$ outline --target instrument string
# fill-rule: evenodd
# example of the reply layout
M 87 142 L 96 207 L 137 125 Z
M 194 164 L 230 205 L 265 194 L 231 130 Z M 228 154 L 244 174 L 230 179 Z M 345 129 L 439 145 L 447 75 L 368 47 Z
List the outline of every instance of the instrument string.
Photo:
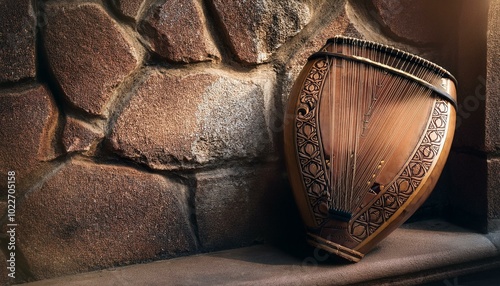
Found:
M 416 120 L 424 110 L 428 110 L 432 91 L 406 79 L 368 65 L 335 57 L 331 62 L 330 78 L 328 82 L 329 102 L 331 107 L 328 119 L 330 123 L 329 177 L 331 194 L 329 198 L 330 208 L 340 211 L 353 212 L 359 205 L 360 201 L 373 185 L 378 174 L 388 160 L 403 142 L 407 133 L 416 131 L 408 129 L 408 124 Z M 397 53 L 390 51 L 381 52 L 375 47 L 368 47 L 360 42 L 355 41 L 351 43 L 334 43 L 329 50 L 333 52 L 339 52 L 361 56 L 395 67 L 432 82 L 439 80 L 439 75 L 424 66 L 413 63 L 407 54 Z

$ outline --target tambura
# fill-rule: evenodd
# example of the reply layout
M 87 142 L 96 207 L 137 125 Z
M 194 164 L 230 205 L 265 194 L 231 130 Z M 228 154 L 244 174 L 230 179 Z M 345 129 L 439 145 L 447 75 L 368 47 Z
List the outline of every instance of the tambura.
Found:
M 285 152 L 288 172 L 296 202 L 307 230 L 309 244 L 352 261 L 358 261 L 379 242 L 411 216 L 426 199 L 434 187 L 442 170 L 449 152 L 455 128 L 456 90 L 456 81 L 452 75 L 442 68 L 417 56 L 384 45 L 357 39 L 338 36 L 329 40 L 321 50 L 311 56 L 295 83 L 290 95 L 285 124 Z

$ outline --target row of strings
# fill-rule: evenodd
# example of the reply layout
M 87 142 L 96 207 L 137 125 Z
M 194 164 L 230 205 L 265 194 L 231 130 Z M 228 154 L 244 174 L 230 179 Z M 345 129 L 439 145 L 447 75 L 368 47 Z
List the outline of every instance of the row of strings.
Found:
M 328 81 L 325 86 L 327 94 L 332 97 L 329 101 L 331 107 L 329 117 L 331 132 L 330 150 L 326 150 L 330 155 L 330 172 L 329 177 L 331 189 L 329 193 L 330 209 L 353 214 L 365 195 L 374 184 L 379 173 L 391 158 L 394 152 L 402 142 L 407 132 L 420 132 L 420 130 L 411 130 L 412 122 L 433 103 L 431 90 L 417 83 L 365 63 L 338 58 L 330 58 L 330 68 Z M 396 57 L 371 49 L 355 45 L 339 45 L 333 44 L 330 51 L 368 58 L 390 66 L 395 66 L 420 78 L 424 78 L 428 80 L 438 80 L 440 76 L 426 68 L 405 59 Z

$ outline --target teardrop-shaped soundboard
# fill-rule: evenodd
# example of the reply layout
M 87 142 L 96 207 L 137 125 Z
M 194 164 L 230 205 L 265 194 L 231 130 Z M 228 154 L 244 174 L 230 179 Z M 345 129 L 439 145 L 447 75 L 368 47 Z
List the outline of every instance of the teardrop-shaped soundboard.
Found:
M 456 91 L 456 81 L 450 73 L 433 63 L 403 51 L 376 43 L 352 38 L 338 36 L 329 40 L 321 50 L 311 56 L 296 81 L 290 95 L 285 122 L 285 151 L 288 173 L 295 199 L 307 229 L 309 244 L 352 261 L 358 261 L 379 242 L 411 216 L 429 196 L 441 173 L 450 149 L 455 127 Z

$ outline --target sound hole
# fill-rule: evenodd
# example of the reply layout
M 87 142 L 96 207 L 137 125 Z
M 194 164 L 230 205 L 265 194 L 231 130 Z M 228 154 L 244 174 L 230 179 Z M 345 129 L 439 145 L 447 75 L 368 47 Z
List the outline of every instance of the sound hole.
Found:
M 378 195 L 380 193 L 381 189 L 381 185 L 379 183 L 375 182 L 370 189 L 370 192 L 375 195 Z

